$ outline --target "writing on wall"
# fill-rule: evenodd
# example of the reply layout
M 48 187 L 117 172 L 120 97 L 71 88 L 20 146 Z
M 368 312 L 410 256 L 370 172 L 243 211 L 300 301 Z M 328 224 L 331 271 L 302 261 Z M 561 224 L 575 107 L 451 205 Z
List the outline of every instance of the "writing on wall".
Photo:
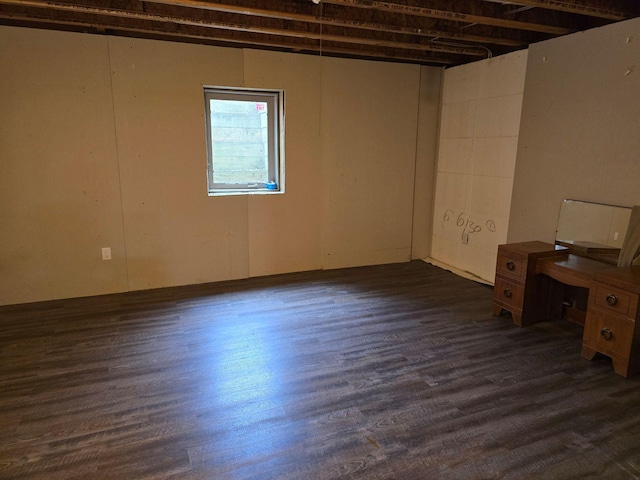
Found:
M 482 225 L 477 223 L 471 219 L 471 215 L 465 211 L 456 211 L 452 209 L 447 209 L 444 213 L 443 218 L 443 222 L 447 222 L 455 220 L 456 227 L 461 228 L 461 239 L 463 244 L 468 244 L 470 236 L 477 234 L 483 231 L 483 227 L 488 232 L 496 232 L 496 225 L 494 220 L 490 219 L 486 220 Z

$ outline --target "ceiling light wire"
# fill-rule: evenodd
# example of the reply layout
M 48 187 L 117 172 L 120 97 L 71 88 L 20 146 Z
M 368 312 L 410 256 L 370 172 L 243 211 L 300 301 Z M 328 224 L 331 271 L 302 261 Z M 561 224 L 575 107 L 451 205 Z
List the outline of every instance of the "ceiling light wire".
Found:
M 320 6 L 320 30 L 319 51 L 319 55 L 321 59 L 322 57 L 323 41 L 324 19 L 323 8 L 323 3 L 320 2 L 320 0 L 312 0 L 315 4 L 319 4 Z
M 490 49 L 482 45 L 475 45 L 462 43 L 439 41 L 439 36 L 434 38 L 429 42 L 438 45 L 448 46 L 460 48 L 479 48 L 487 51 L 487 58 L 492 58 L 493 54 Z

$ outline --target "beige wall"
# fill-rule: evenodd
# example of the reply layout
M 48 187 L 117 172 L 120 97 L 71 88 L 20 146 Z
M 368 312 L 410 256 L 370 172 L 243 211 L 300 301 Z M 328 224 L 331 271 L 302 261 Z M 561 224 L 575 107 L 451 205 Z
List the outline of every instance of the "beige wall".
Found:
M 253 50 L 245 50 L 245 84 L 260 88 L 284 88 L 286 93 L 286 195 L 249 196 L 249 276 L 256 276 L 295 271 L 304 271 L 322 268 L 322 224 L 317 210 L 324 196 L 324 185 L 322 173 L 321 140 L 319 132 L 320 114 L 320 96 L 321 88 L 320 65 L 318 58 L 309 56 L 300 56 Z
M 382 63 L 325 58 L 322 62 L 322 113 L 321 130 L 325 197 L 323 207 L 323 264 L 328 268 L 408 261 L 411 257 L 412 212 L 420 66 L 396 64 L 392 66 Z
M 423 259 L 430 256 L 432 245 L 433 203 L 436 171 L 434 160 L 437 156 L 442 82 L 444 75 L 444 70 L 439 70 L 429 67 L 422 67 L 420 79 L 420 96 L 419 107 L 417 148 L 415 178 L 415 187 L 413 211 L 412 254 L 412 259 Z
M 425 201 L 413 212 L 415 160 L 428 172 L 435 159 L 427 153 L 416 154 L 419 109 L 426 116 L 421 122 L 437 122 L 437 95 L 431 96 L 432 105 L 420 103 L 421 85 L 440 75 L 440 69 L 111 37 L 0 27 L 0 86 L 3 92 L 0 105 L 0 305 L 205 282 L 277 273 L 409 260 L 413 248 L 424 248 L 425 238 L 413 239 L 414 216 L 424 222 L 431 208 Z M 203 84 L 282 88 L 286 90 L 286 191 L 284 195 L 207 197 Z M 113 261 L 101 261 L 101 247 L 112 247 Z
M 432 259 L 453 269 L 489 282 L 494 280 L 498 244 L 506 242 L 513 177 L 515 164 L 527 58 L 527 51 L 519 51 L 506 55 L 447 69 L 444 76 L 443 93 L 433 221 Z
M 123 212 L 120 191 L 107 38 L 98 36 L 59 34 L 35 30 L 0 27 L 0 179 L 0 304 L 120 291 L 127 290 Z M 112 246 L 114 258 L 111 262 L 101 261 L 102 246 Z
M 127 262 L 129 289 L 134 290 L 246 277 L 248 273 L 248 220 L 247 197 L 233 198 L 208 198 L 205 173 L 206 162 L 202 86 L 213 83 L 219 85 L 243 85 L 243 56 L 236 51 L 202 46 L 108 37 L 111 66 L 126 250 L 118 252 Z
M 568 198 L 629 206 L 640 204 L 640 64 L 640 18 L 536 44 L 530 46 L 520 133 L 513 189 L 508 237 L 509 242 L 532 240 L 553 241 L 562 200 Z

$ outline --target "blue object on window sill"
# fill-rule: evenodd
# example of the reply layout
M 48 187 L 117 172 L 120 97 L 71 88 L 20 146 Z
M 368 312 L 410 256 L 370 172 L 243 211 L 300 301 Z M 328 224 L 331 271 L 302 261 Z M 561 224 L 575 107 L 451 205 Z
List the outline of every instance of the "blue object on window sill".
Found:
M 270 182 L 266 183 L 266 188 L 269 190 L 275 190 L 279 187 L 278 186 L 276 182 Z

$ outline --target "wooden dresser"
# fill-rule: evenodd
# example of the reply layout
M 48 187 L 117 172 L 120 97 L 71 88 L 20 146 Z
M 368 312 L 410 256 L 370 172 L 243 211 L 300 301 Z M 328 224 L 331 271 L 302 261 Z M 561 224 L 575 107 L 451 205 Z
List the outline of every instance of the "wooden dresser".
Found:
M 611 357 L 615 373 L 627 377 L 640 371 L 640 326 L 639 322 L 640 268 L 621 268 L 611 271 L 594 275 L 590 290 L 582 347 L 582 357 L 591 360 L 598 352 Z
M 564 284 L 588 289 L 588 298 L 581 356 L 591 361 L 598 352 L 612 358 L 615 373 L 626 377 L 640 372 L 640 267 L 619 268 L 615 266 L 568 253 L 566 248 L 538 241 L 500 245 L 498 250 L 493 305 L 493 315 L 499 315 L 504 309 L 511 313 L 515 325 L 523 326 L 550 319 L 550 312 L 561 311 L 552 304 L 560 297 L 553 294 L 554 283 L 549 279 L 555 279 L 555 285 Z
M 519 326 L 525 326 L 542 320 L 541 316 L 540 303 L 536 301 L 536 295 L 541 288 L 535 288 L 537 282 L 535 269 L 537 260 L 541 258 L 562 256 L 567 257 L 568 249 L 564 247 L 558 247 L 551 244 L 538 241 L 527 242 L 499 245 L 498 252 L 494 292 L 493 309 L 494 315 L 499 315 L 503 309 L 511 313 L 514 323 Z

